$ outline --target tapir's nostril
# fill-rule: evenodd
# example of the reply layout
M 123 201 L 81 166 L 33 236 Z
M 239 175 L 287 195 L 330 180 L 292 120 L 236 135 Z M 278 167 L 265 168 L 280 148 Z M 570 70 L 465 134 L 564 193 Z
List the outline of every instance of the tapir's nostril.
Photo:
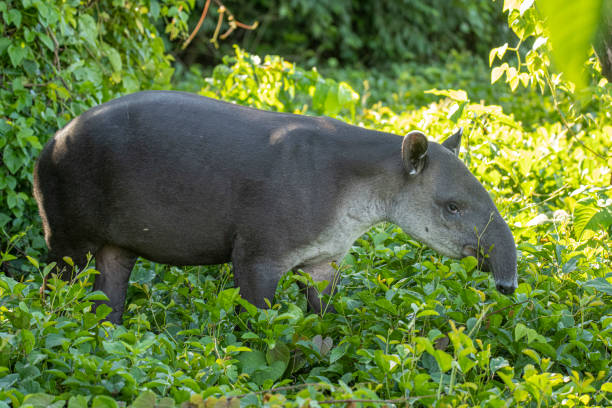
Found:
M 500 293 L 504 294 L 509 295 L 513 293 L 515 289 L 515 287 L 514 285 L 510 285 L 498 284 L 497 283 L 496 288 Z

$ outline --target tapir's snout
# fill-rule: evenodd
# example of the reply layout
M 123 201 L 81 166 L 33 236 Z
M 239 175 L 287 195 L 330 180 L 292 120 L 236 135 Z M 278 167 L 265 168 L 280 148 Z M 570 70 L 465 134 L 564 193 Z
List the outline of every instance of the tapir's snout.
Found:
M 496 289 L 501 293 L 506 295 L 510 295 L 513 294 L 516 288 L 516 285 L 512 284 L 508 285 L 502 284 L 496 284 Z
M 492 272 L 496 285 L 496 289 L 501 293 L 507 295 L 512 295 L 517 287 L 517 272 L 516 249 L 513 237 L 509 228 L 505 222 L 499 217 L 481 237 L 482 241 L 480 244 L 481 251 L 478 250 L 475 245 L 469 244 L 463 246 L 462 253 L 463 256 L 472 256 L 476 258 L 478 262 L 478 269 L 487 272 Z M 483 248 L 489 248 L 488 253 L 483 253 Z

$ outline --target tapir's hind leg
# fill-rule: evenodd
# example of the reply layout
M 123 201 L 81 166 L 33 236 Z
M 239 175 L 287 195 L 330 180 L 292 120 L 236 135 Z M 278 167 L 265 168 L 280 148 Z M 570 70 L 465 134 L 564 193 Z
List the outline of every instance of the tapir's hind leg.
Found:
M 94 290 L 102 290 L 110 300 L 106 301 L 97 301 L 97 304 L 105 303 L 114 310 L 107 317 L 108 320 L 116 324 L 121 324 L 130 274 L 135 263 L 137 256 L 125 249 L 111 245 L 104 245 L 95 253 L 96 263 L 96 269 L 101 273 L 95 277 Z
M 337 287 L 339 277 L 338 273 L 331 265 L 330 261 L 326 261 L 321 263 L 310 265 L 305 265 L 301 267 L 302 270 L 310 275 L 314 282 L 328 281 L 328 286 L 322 291 L 321 295 L 332 295 L 335 291 Z M 305 287 L 305 285 L 300 285 L 306 292 L 309 308 L 316 313 L 321 313 L 322 311 L 331 312 L 335 312 L 334 308 L 321 297 L 319 292 L 316 287 Z
M 87 255 L 95 253 L 98 247 L 92 244 L 84 244 L 74 245 L 66 244 L 67 240 L 61 240 L 56 238 L 57 234 L 51 238 L 50 234 L 46 233 L 46 240 L 49 251 L 47 258 L 47 262 L 56 262 L 56 269 L 51 273 L 57 273 L 60 278 L 66 281 L 73 279 L 75 272 L 83 270 L 87 264 Z M 43 279 L 43 283 L 39 291 L 42 299 L 44 298 L 48 280 L 51 277 L 49 273 Z M 64 260 L 67 257 L 72 260 L 72 265 Z

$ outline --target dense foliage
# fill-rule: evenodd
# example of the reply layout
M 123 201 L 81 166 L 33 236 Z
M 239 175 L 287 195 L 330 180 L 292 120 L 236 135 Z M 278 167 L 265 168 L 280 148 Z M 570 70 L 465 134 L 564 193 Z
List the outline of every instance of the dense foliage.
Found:
M 429 65 L 434 61 L 445 60 L 447 54 L 454 50 L 468 50 L 483 56 L 497 43 L 508 30 L 500 11 L 501 3 L 494 3 L 489 0 L 406 0 L 396 1 L 324 0 L 313 1 L 307 0 L 234 0 L 222 2 L 237 18 L 248 24 L 258 21 L 259 29 L 252 31 L 235 31 L 230 38 L 246 49 L 257 48 L 260 52 L 279 54 L 310 63 L 329 58 L 342 64 L 356 64 L 368 66 L 395 61 L 417 61 Z M 216 12 L 211 11 L 201 30 L 200 41 L 180 56 L 188 62 L 218 60 L 231 50 L 228 43 L 221 42 L 219 51 L 207 41 L 214 31 L 217 23 Z M 197 0 L 194 10 L 203 10 L 205 0 Z M 194 25 L 200 13 L 193 13 L 191 20 Z M 229 28 L 226 22 L 222 27 L 222 32 Z
M 43 143 L 72 118 L 94 105 L 121 95 L 143 89 L 168 88 L 173 71 L 171 56 L 165 53 L 164 44 L 153 22 L 158 20 L 174 18 L 182 1 L 151 2 L 144 0 L 121 5 L 120 1 L 100 1 L 85 5 L 78 1 L 9 0 L 0 2 L 0 103 L 0 149 L 3 165 L 0 169 L 0 198 L 3 204 L 0 208 L 0 227 L 4 233 L 0 240 L 5 248 L 8 238 L 19 232 L 27 232 L 27 246 L 20 245 L 21 250 L 37 255 L 45 244 L 40 240 L 41 232 L 36 217 L 35 205 L 31 195 L 32 167 Z M 176 26 L 179 20 L 168 20 L 168 28 Z
M 490 276 L 475 269 L 475 259 L 450 260 L 417 243 L 392 224 L 379 225 L 360 238 L 342 264 L 340 290 L 332 300 L 336 313 L 310 314 L 297 282 L 309 282 L 298 270 L 282 279 L 273 308 L 259 311 L 244 301 L 232 283 L 232 266 L 179 268 L 139 261 L 132 275 L 124 326 L 115 327 L 102 320 L 108 310 L 102 306 L 92 315 L 92 301 L 103 295 L 91 292 L 94 267 L 85 268 L 71 284 L 52 278 L 44 298 L 39 292 L 42 278 L 53 270 L 38 257 L 43 249 L 29 191 L 32 164 L 41 146 L 59 126 L 86 108 L 135 89 L 170 87 L 172 67 L 155 24 L 183 32 L 188 5 L 177 2 L 100 2 L 84 5 L 74 2 L 0 1 L 3 36 L 0 51 L 3 86 L 0 95 L 0 147 L 5 165 L 0 169 L 4 239 L 0 251 L 9 274 L 0 274 L 0 406 L 33 407 L 198 406 L 355 406 L 356 401 L 387 400 L 387 405 L 512 407 L 517 406 L 611 406 L 612 402 L 612 265 L 610 257 L 612 214 L 609 160 L 612 131 L 609 109 L 611 85 L 600 77 L 595 60 L 589 61 L 590 99 L 586 100 L 551 69 L 541 39 L 547 35 L 535 8 L 506 3 L 511 28 L 530 48 L 516 47 L 517 59 L 508 59 L 509 47 L 493 51 L 495 68 L 505 57 L 504 79 L 514 89 L 514 75 L 529 88 L 513 91 L 500 83 L 488 89 L 489 73 L 482 65 L 472 64 L 472 79 L 462 68 L 468 56 L 457 53 L 442 66 L 405 70 L 403 63 L 391 68 L 397 77 L 346 70 L 308 71 L 277 56 L 258 57 L 238 48 L 205 77 L 195 68 L 174 79 L 173 87 L 264 109 L 334 116 L 352 123 L 401 135 L 418 128 L 439 141 L 460 125 L 466 129 L 462 157 L 489 191 L 514 233 L 519 252 L 519 288 L 514 296 L 499 295 Z

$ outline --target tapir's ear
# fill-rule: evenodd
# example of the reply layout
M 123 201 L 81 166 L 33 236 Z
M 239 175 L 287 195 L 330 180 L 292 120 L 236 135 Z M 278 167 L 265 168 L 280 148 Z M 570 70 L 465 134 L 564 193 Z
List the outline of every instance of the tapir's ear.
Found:
M 455 154 L 457 157 L 459 154 L 459 152 L 461 144 L 461 140 L 463 129 L 464 128 L 459 128 L 454 134 L 445 140 L 441 145 L 445 147 Z
M 404 166 L 409 175 L 415 175 L 421 172 L 425 164 L 427 155 L 428 143 L 426 136 L 422 132 L 416 131 L 410 131 L 404 138 L 402 144 L 402 157 Z

